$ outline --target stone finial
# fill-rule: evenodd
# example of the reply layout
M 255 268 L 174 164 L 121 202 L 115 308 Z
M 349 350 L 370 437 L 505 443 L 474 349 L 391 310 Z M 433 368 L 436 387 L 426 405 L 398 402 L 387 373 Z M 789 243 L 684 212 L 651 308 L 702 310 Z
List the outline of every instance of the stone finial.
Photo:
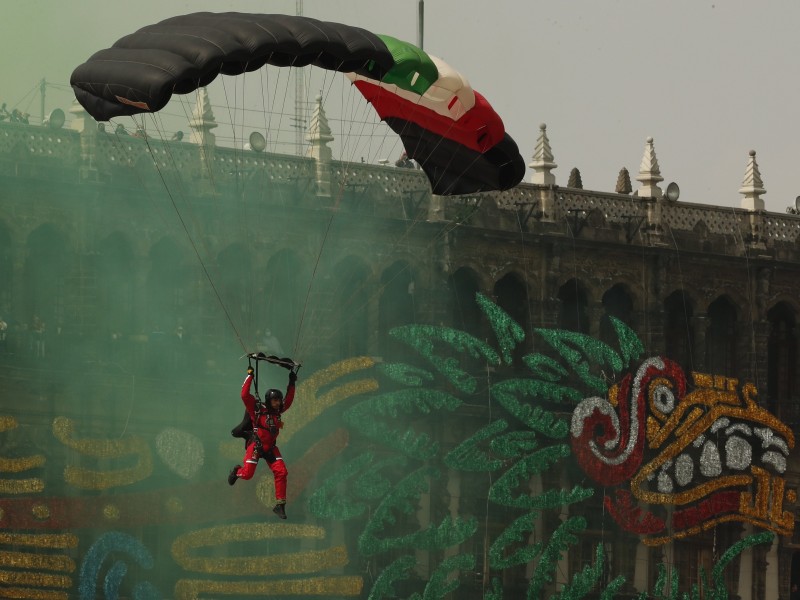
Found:
M 579 169 L 576 167 L 570 171 L 567 187 L 577 189 L 583 189 L 583 185 L 581 175 Z
M 324 144 L 334 140 L 322 103 L 322 95 L 318 94 L 315 99 L 315 105 L 306 134 L 306 139 L 312 146 L 316 144 Z
M 765 204 L 760 195 L 766 193 L 756 159 L 756 150 L 750 150 L 749 154 L 749 158 L 742 186 L 738 192 L 743 195 L 741 202 L 741 208 L 752 211 L 761 211 L 765 210 Z
M 69 128 L 78 132 L 91 131 L 97 131 L 97 125 L 95 121 L 77 100 L 73 100 L 72 104 L 68 110 L 73 116 L 70 122 Z
M 215 135 L 210 130 L 218 126 L 216 122 L 206 88 L 203 87 L 198 89 L 197 101 L 188 124 L 192 130 L 191 141 L 205 147 L 213 147 L 215 144 Z
M 660 169 L 654 148 L 652 136 L 646 139 L 646 144 L 638 176 L 635 179 L 643 184 L 638 188 L 637 193 L 638 197 L 644 197 L 661 198 L 663 195 L 663 191 L 657 184 L 664 180 L 660 173 Z
M 316 182 L 317 196 L 324 197 L 329 197 L 331 188 L 331 172 L 330 165 L 332 158 L 332 150 L 326 145 L 334 140 L 322 103 L 322 94 L 317 94 L 315 101 L 315 105 L 306 134 L 306 139 L 309 143 L 308 156 L 316 160 Z
M 531 183 L 543 185 L 555 185 L 555 177 L 550 170 L 557 168 L 554 158 L 546 132 L 546 124 L 542 123 L 540 126 L 540 132 L 535 151 L 531 162 L 529 166 L 534 172 L 531 179 Z
M 619 172 L 617 180 L 615 189 L 615 193 L 620 194 L 630 194 L 632 191 L 632 186 L 629 172 L 625 166 Z
M 70 123 L 70 129 L 80 132 L 81 163 L 80 170 L 81 178 L 97 180 L 98 171 L 95 165 L 95 161 L 97 153 L 97 147 L 96 140 L 99 125 L 89 114 L 77 100 L 74 100 L 69 110 L 73 117 Z

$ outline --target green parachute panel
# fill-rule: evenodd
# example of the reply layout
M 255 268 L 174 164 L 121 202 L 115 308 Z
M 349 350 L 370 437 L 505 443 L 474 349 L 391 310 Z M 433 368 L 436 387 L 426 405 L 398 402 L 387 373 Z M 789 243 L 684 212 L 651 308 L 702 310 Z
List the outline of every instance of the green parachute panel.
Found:
M 379 38 L 384 42 L 391 53 L 395 64 L 381 79 L 382 83 L 394 84 L 402 89 L 423 95 L 434 82 L 438 80 L 439 76 L 438 70 L 432 60 L 424 51 L 410 43 L 386 35 L 378 34 Z

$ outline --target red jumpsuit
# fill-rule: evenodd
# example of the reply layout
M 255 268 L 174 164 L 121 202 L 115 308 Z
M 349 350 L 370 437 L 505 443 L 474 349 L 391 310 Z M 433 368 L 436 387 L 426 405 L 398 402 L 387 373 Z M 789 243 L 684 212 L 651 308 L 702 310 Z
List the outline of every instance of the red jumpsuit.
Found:
M 253 379 L 253 374 L 248 374 L 244 381 L 241 391 L 241 397 L 253 424 L 254 434 L 258 436 L 258 440 L 253 439 L 248 443 L 244 459 L 244 466 L 240 467 L 236 473 L 237 477 L 247 480 L 251 479 L 255 472 L 258 461 L 261 457 L 266 459 L 274 475 L 276 500 L 284 503 L 286 499 L 286 484 L 288 472 L 276 443 L 280 428 L 282 427 L 281 414 L 290 408 L 293 401 L 295 389 L 295 384 L 291 380 L 288 385 L 281 410 L 275 411 L 269 406 L 265 407 L 266 412 L 256 413 L 256 399 L 250 392 Z

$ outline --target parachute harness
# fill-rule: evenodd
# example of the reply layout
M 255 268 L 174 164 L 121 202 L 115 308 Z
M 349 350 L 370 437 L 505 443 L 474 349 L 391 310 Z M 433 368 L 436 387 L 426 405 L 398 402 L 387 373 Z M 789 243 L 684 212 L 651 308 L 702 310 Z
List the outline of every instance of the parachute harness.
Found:
M 266 423 L 267 427 L 273 435 L 277 434 L 278 430 L 282 428 L 283 424 L 280 413 L 276 414 L 269 412 L 267 405 L 262 400 L 258 391 L 258 377 L 259 361 L 264 360 L 282 366 L 296 373 L 302 365 L 287 358 L 279 358 L 276 356 L 266 356 L 262 353 L 247 355 L 249 369 L 253 369 L 253 378 L 256 402 L 255 412 L 256 418 L 253 424 L 253 432 L 251 440 L 255 444 L 258 455 L 266 457 L 271 448 L 265 451 L 261 440 L 258 434 L 258 423 L 260 416 L 266 415 Z
M 255 397 L 258 402 L 257 406 L 261 404 L 261 400 L 258 389 L 258 363 L 260 362 L 251 355 L 248 355 L 248 361 L 249 369 L 253 369 L 253 379 L 254 383 Z M 255 367 L 253 364 L 255 361 Z

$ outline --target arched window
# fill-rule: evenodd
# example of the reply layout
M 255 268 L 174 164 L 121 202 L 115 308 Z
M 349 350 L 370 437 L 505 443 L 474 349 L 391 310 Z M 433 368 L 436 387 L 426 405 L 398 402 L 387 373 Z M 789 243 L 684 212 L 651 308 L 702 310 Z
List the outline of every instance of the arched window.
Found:
M 27 253 L 24 271 L 24 282 L 25 298 L 24 313 L 19 318 L 30 327 L 35 319 L 41 321 L 51 330 L 56 327 L 74 325 L 65 321 L 65 287 L 68 264 L 67 260 L 68 250 L 64 236 L 52 224 L 45 224 L 32 231 L 27 240 Z
M 13 261 L 11 235 L 7 226 L 2 222 L 0 222 L 0 317 L 9 319 L 12 302 L 14 285 L 13 276 Z
M 779 303 L 768 311 L 767 317 L 769 325 L 768 356 L 768 407 L 775 414 L 791 425 L 800 423 L 800 412 L 796 407 L 797 348 L 796 315 L 792 307 L 785 303 Z

